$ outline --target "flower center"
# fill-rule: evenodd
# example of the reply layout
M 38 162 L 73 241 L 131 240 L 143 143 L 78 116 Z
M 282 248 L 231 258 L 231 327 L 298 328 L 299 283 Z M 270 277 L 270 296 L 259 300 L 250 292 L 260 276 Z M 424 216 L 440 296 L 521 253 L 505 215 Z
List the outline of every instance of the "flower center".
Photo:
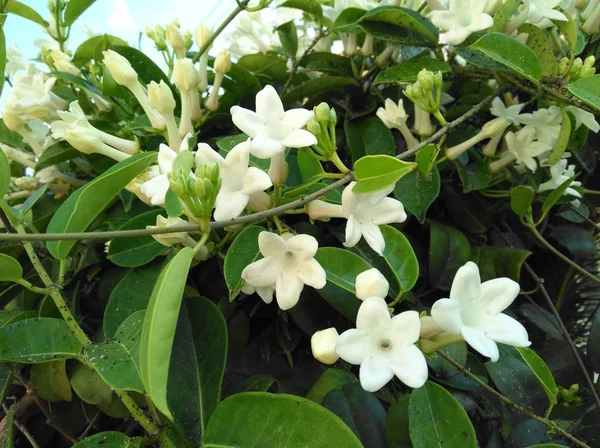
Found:
M 382 339 L 379 343 L 379 348 L 383 351 L 387 351 L 391 350 L 392 346 L 392 344 L 390 340 L 386 339 Z

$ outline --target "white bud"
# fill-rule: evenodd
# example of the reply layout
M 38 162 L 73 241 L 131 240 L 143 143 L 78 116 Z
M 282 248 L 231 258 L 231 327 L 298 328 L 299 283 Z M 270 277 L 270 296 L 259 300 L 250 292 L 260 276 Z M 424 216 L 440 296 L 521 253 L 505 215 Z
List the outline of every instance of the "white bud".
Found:
M 174 76 L 174 82 L 177 88 L 181 91 L 189 91 L 198 86 L 199 80 L 198 73 L 191 60 L 186 59 L 179 59 L 175 61 L 173 74 Z
M 337 330 L 333 327 L 327 329 L 315 332 L 311 338 L 311 347 L 314 358 L 323 363 L 330 365 L 335 363 L 339 358 L 335 350 L 336 342 L 339 336 Z
M 121 55 L 112 50 L 103 51 L 105 65 L 109 70 L 112 76 L 117 83 L 128 88 L 134 88 L 138 81 L 138 74 L 132 67 L 128 60 Z
M 262 191 L 261 192 L 257 192 L 250 195 L 249 201 L 249 205 L 254 211 L 259 212 L 266 211 L 272 207 L 272 201 L 269 195 L 266 192 Z
M 212 30 L 205 25 L 201 23 L 198 27 L 195 34 L 195 40 L 198 47 L 202 48 L 206 43 L 211 38 L 213 34 Z
M 230 53 L 226 50 L 223 50 L 217 57 L 215 61 L 214 68 L 216 72 L 225 74 L 230 71 L 232 65 Z
M 173 111 L 176 105 L 171 88 L 162 80 L 158 84 L 153 81 L 148 85 L 148 92 L 150 105 L 161 113 L 168 113 Z
M 178 27 L 174 26 L 173 24 L 169 24 L 166 28 L 166 35 L 167 41 L 172 48 L 175 52 L 178 58 L 185 58 L 185 54 L 186 50 L 185 40 L 180 31 Z
M 357 299 L 358 298 L 363 301 L 370 297 L 378 297 L 383 298 L 387 297 L 389 290 L 389 283 L 380 271 L 374 268 L 361 272 L 356 278 L 355 285 Z
M 187 232 L 172 232 L 174 233 L 154 234 L 152 236 L 156 241 L 165 246 L 169 247 L 175 244 L 180 244 L 187 245 L 194 242 Z M 178 217 L 170 217 L 166 218 L 160 215 L 156 216 L 156 226 L 146 226 L 147 229 L 165 228 L 177 225 L 185 225 L 190 223 Z
M 72 125 L 64 131 L 64 139 L 76 149 L 81 152 L 86 154 L 99 153 L 118 161 L 122 161 L 131 156 L 107 145 L 98 137 L 96 131 L 87 127 L 75 125 Z
M 443 331 L 435 322 L 431 316 L 425 316 L 420 319 L 420 337 L 424 339 L 429 339 L 437 335 Z
M 273 184 L 274 185 L 283 185 L 287 179 L 288 175 L 288 169 L 287 164 L 285 160 L 285 152 L 282 152 L 272 157 L 269 168 L 268 173 Z
M 344 217 L 343 209 L 341 205 L 337 204 L 330 203 L 320 200 L 315 200 L 307 203 L 306 209 L 307 213 L 312 220 L 326 220 L 332 218 L 340 218 Z

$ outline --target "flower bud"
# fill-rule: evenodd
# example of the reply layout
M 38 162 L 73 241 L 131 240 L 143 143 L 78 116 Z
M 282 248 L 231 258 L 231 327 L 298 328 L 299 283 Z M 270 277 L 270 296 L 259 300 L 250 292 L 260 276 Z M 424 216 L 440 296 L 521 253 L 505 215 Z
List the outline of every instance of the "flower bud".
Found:
M 429 339 L 437 335 L 443 331 L 435 322 L 431 316 L 425 316 L 420 318 L 420 337 L 424 339 Z
M 197 196 L 200 200 L 204 199 L 206 197 L 207 193 L 204 183 L 204 179 L 200 178 L 197 178 L 195 182 L 195 192 Z
M 443 77 L 441 71 L 436 72 L 438 73 L 433 74 L 434 84 L 435 88 L 440 90 L 443 82 Z
M 154 108 L 158 110 L 162 114 L 168 113 L 173 111 L 176 105 L 171 88 L 162 80 L 158 84 L 153 81 L 148 85 L 148 93 L 150 104 Z
M 22 190 L 34 191 L 38 188 L 40 184 L 39 180 L 35 177 L 24 176 L 19 178 L 15 179 L 14 184 Z
M 178 58 L 185 58 L 186 48 L 185 41 L 178 27 L 174 26 L 173 24 L 169 24 L 166 28 L 166 37 L 167 41 L 171 47 L 175 52 Z
M 417 77 L 417 81 L 424 91 L 425 90 L 433 90 L 434 84 L 434 80 L 432 72 L 426 69 L 422 69 L 418 74 Z
M 329 109 L 331 110 L 330 111 L 329 124 L 335 126 L 337 123 L 337 115 L 335 110 L 333 107 Z
M 340 218 L 344 217 L 343 209 L 341 205 L 337 204 L 330 203 L 320 200 L 315 200 L 310 202 L 306 206 L 306 211 L 311 220 L 328 220 L 331 218 Z
M 326 123 L 329 121 L 330 115 L 330 108 L 328 104 L 324 102 L 321 103 L 313 109 L 314 115 L 314 116 L 317 120 L 321 122 Z
M 321 128 L 319 123 L 315 117 L 314 116 L 309 119 L 309 120 L 306 125 L 307 130 L 311 133 L 316 136 L 320 135 L 321 131 Z
M 271 160 L 269 168 L 268 173 L 273 185 L 284 185 L 287 179 L 288 175 L 288 168 L 287 164 L 285 160 L 285 152 L 281 152 L 271 158 Z
M 596 60 L 594 55 L 590 55 L 592 56 L 588 56 L 584 61 L 583 66 L 587 68 L 592 68 L 595 64 Z
M 195 241 L 189 236 L 187 232 L 172 232 L 174 233 L 153 234 L 152 237 L 159 243 L 164 246 L 169 247 L 175 244 L 182 244 L 187 246 L 194 245 Z M 147 229 L 165 228 L 177 225 L 185 225 L 190 223 L 178 217 L 168 217 L 166 218 L 160 215 L 157 215 L 156 220 L 156 226 L 146 226 Z
M 374 268 L 361 272 L 356 278 L 355 285 L 356 293 L 356 297 L 363 301 L 370 297 L 379 297 L 383 298 L 387 297 L 389 290 L 389 283 L 380 271 Z
M 583 65 L 583 60 L 582 62 L 581 58 L 578 57 L 574 59 L 571 65 L 570 72 L 573 73 L 577 73 Z
M 175 61 L 173 74 L 174 76 L 174 82 L 177 88 L 181 91 L 190 91 L 198 86 L 199 79 L 196 69 L 191 61 L 187 59 L 179 59 Z
M 205 25 L 201 23 L 198 27 L 195 34 L 195 41 L 199 48 L 202 48 L 209 40 L 212 36 L 213 34 L 212 30 Z
M 206 177 L 211 183 L 216 184 L 218 181 L 220 177 L 220 165 L 217 163 L 213 163 L 211 164 L 207 164 L 205 170 Z
M 569 58 L 565 57 L 564 57 L 560 59 L 558 63 L 557 70 L 559 75 L 565 75 L 569 62 Z
M 131 88 L 138 82 L 138 74 L 132 67 L 128 60 L 113 50 L 103 51 L 105 65 L 109 70 L 115 81 L 120 85 Z
M 262 191 L 251 194 L 249 200 L 249 206 L 256 212 L 260 212 L 268 210 L 272 207 L 272 201 L 270 196 L 264 191 Z
M 315 332 L 311 338 L 311 347 L 314 358 L 325 364 L 331 365 L 338 361 L 339 357 L 336 352 L 335 349 L 336 342 L 339 336 L 337 330 L 333 327 L 327 329 Z
M 217 73 L 227 74 L 230 70 L 232 65 L 230 53 L 227 50 L 223 50 L 217 57 L 214 64 L 214 68 Z
M 157 36 L 155 32 L 152 28 L 146 26 L 145 33 L 147 36 L 149 38 L 154 41 L 156 40 Z

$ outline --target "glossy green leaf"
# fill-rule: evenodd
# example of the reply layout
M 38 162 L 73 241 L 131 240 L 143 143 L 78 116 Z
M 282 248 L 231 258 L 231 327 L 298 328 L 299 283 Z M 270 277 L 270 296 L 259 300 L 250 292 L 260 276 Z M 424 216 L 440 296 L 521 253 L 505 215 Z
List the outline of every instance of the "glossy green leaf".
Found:
M 406 292 L 412 289 L 419 277 L 419 266 L 417 258 L 411 245 L 407 238 L 397 229 L 388 225 L 382 225 L 380 228 L 386 243 L 386 246 L 383 252 L 383 257 L 391 269 L 398 282 L 398 284 L 402 292 Z
M 4 12 L 14 14 L 31 21 L 36 23 L 42 26 L 42 27 L 46 27 L 48 24 L 39 13 L 32 8 L 23 3 L 16 0 L 9 0 L 4 7 Z M 4 73 L 4 70 L 1 71 Z
M 347 448 L 361 448 L 362 444 L 351 431 L 338 417 L 312 401 L 292 395 L 255 392 L 247 392 L 232 395 L 219 404 L 209 422 L 203 441 L 203 446 L 207 448 L 226 447 L 250 448 L 259 446 L 297 448 L 305 447 L 320 448 L 342 447 Z
M 352 8 L 345 8 L 338 16 L 335 20 L 333 24 L 332 29 L 335 31 L 347 33 L 353 33 L 355 34 L 362 31 L 358 25 L 359 20 L 366 14 L 366 10 L 358 8 L 350 7 Z
M 105 34 L 94 36 L 81 43 L 74 53 L 72 63 L 78 67 L 82 66 L 90 60 L 95 59 L 99 62 L 103 60 L 102 52 L 114 46 L 127 46 L 127 42 L 120 38 Z
M 167 404 L 167 386 L 170 361 L 179 312 L 187 277 L 194 255 L 193 249 L 185 247 L 167 265 L 162 271 L 154 287 L 146 313 L 141 338 L 139 367 L 142 381 L 148 394 L 157 408 L 166 416 L 172 420 L 172 415 Z
M 251 72 L 258 77 L 263 77 L 270 80 L 283 81 L 287 78 L 286 58 L 281 55 L 256 53 L 257 54 L 248 54 L 243 56 L 237 61 L 237 65 Z
M 485 34 L 478 40 L 467 48 L 471 50 L 478 52 L 505 66 L 511 70 L 528 79 L 535 83 L 540 81 L 542 74 L 542 68 L 536 55 L 531 49 L 514 38 L 505 34 L 494 32 Z
M 298 9 L 312 15 L 317 18 L 322 17 L 323 13 L 321 5 L 317 0 L 287 0 L 277 7 L 279 8 L 283 8 L 281 7 Z
M 545 30 L 534 25 L 530 24 L 525 24 L 518 28 L 518 33 L 526 33 L 528 36 L 526 44 L 536 55 L 540 63 L 542 76 L 555 76 L 557 67 L 557 58 L 554 53 L 554 48 Z
M 462 406 L 451 394 L 438 384 L 429 381 L 422 387 L 414 390 L 411 394 L 409 405 L 409 422 L 410 438 L 415 448 L 476 448 L 478 444 L 474 428 L 467 414 Z
M 226 364 L 228 340 L 227 324 L 219 308 L 209 300 L 201 297 L 195 297 L 185 300 L 179 317 L 171 359 L 167 391 L 167 402 L 175 421 L 182 426 L 186 435 L 199 444 L 211 416 L 220 400 L 221 386 Z
M 4 254 L 0 252 L 0 281 L 16 281 L 20 280 L 23 276 L 23 270 L 19 262 L 14 258 Z
M 81 156 L 81 153 L 75 149 L 65 141 L 61 141 L 56 143 L 45 150 L 39 158 L 36 167 L 36 172 L 52 165 Z
M 361 118 L 350 121 L 344 122 L 344 130 L 346 137 L 347 146 L 351 153 L 353 162 L 355 162 L 365 156 L 383 154 L 390 156 L 396 155 L 396 146 L 390 129 L 386 127 L 378 117 L 370 116 L 365 118 Z
M 280 25 L 276 28 L 280 41 L 283 47 L 290 55 L 295 57 L 298 51 L 298 41 L 297 30 L 293 20 L 291 20 Z
M 30 318 L 0 328 L 0 361 L 8 361 L 32 364 L 64 359 L 69 359 L 78 355 L 84 347 L 75 337 L 65 322 L 61 319 L 45 318 Z
M 587 356 L 590 363 L 593 367 L 595 372 L 596 371 L 600 370 L 600 312 L 598 309 L 593 317 L 592 326 L 588 337 L 587 344 Z
M 592 76 L 584 77 L 568 85 L 569 92 L 591 107 L 597 110 L 600 110 L 600 75 L 594 75 Z
M 157 153 L 144 153 L 131 157 L 115 165 L 92 181 L 81 187 L 66 200 L 52 218 L 48 225 L 47 232 L 54 233 L 83 232 L 110 203 L 129 182 L 156 160 Z M 65 260 L 76 241 L 48 241 L 47 246 L 49 251 L 56 259 Z
M 352 191 L 357 194 L 364 193 L 370 193 L 382 190 L 394 185 L 400 179 L 416 168 L 416 163 L 412 162 L 405 162 L 393 157 L 385 155 L 368 155 L 359 159 L 355 164 L 355 176 L 358 181 Z
M 417 170 L 412 171 L 398 181 L 394 189 L 394 197 L 400 201 L 409 212 L 415 216 L 420 223 L 424 223 L 427 215 L 427 211 L 438 196 L 440 191 L 440 176 L 436 165 L 431 171 L 429 180 Z
M 304 148 L 298 150 L 297 155 L 297 162 L 298 166 L 302 179 L 306 183 L 308 183 L 314 179 L 322 179 L 324 172 L 325 172 L 321 164 L 322 163 L 313 156 L 310 150 Z
M 429 280 L 434 287 L 444 290 L 449 290 L 457 270 L 467 262 L 471 254 L 471 249 L 468 241 L 464 235 L 456 229 L 431 221 L 430 226 L 429 273 Z
M 484 189 L 488 187 L 492 178 L 492 174 L 487 161 L 483 158 L 464 166 L 459 160 L 455 161 L 455 165 L 463 186 L 463 192 L 467 193 L 472 191 L 476 191 Z
M 231 302 L 238 296 L 242 289 L 245 282 L 241 277 L 242 272 L 247 266 L 261 257 L 260 251 L 258 245 L 258 235 L 265 230 L 262 226 L 248 226 L 239 233 L 229 248 L 224 263 L 224 276 L 229 292 L 229 298 Z
M 311 52 L 311 53 L 303 57 L 300 63 L 300 65 L 308 70 L 328 73 L 340 75 L 352 76 L 353 75 L 351 63 L 349 58 L 337 54 L 326 52 Z
M 158 242 L 150 235 L 124 238 L 118 238 L 111 240 L 108 253 L 108 259 L 119 266 L 126 267 L 137 267 L 142 266 L 150 262 L 167 250 L 169 249 Z M 156 225 L 156 217 L 163 212 L 160 208 L 136 216 L 121 226 L 118 230 L 125 230 L 144 229 L 149 225 Z
M 35 364 L 31 367 L 30 378 L 32 384 L 37 394 L 43 399 L 50 402 L 57 401 L 72 401 L 72 392 L 70 383 L 66 371 L 65 360 L 59 360 L 45 363 Z
M 480 269 L 481 281 L 485 281 L 500 277 L 507 277 L 519 283 L 521 269 L 523 264 L 531 252 L 527 250 L 503 247 L 483 246 L 472 246 L 471 257 L 470 259 L 476 263 Z
M 559 161 L 563 156 L 570 142 L 571 132 L 572 131 L 571 120 L 564 108 L 561 108 L 562 117 L 562 121 L 560 131 L 557 139 L 553 149 L 546 163 L 550 165 L 553 165 Z
M 553 22 L 558 29 L 560 33 L 564 36 L 568 49 L 570 58 L 572 61 L 575 57 L 577 41 L 577 26 L 574 21 L 572 17 L 568 12 L 563 10 L 562 13 L 567 17 L 568 21 L 557 21 Z
M 413 35 L 421 36 L 430 41 L 437 43 L 438 39 L 438 29 L 426 18 L 412 9 L 393 6 L 379 6 L 368 11 L 359 21 L 360 26 L 369 34 L 389 41 L 401 43 L 408 38 L 414 40 Z
M 311 98 L 322 93 L 343 90 L 345 87 L 358 85 L 354 78 L 343 76 L 323 76 L 308 80 L 290 90 L 282 99 L 285 104 L 303 100 L 305 98 Z
M 278 382 L 275 378 L 270 375 L 266 374 L 258 374 L 251 377 L 244 381 L 244 385 L 243 392 L 268 392 L 273 386 L 278 387 Z
M 316 253 L 315 258 L 325 270 L 327 278 L 327 283 L 324 288 L 316 291 L 332 306 L 350 320 L 355 321 L 359 306 L 362 302 L 355 296 L 355 284 L 356 276 L 362 272 L 373 267 L 361 257 L 347 250 L 333 247 L 320 247 Z
M 431 178 L 431 174 L 433 170 L 436 165 L 437 158 L 439 154 L 439 148 L 434 144 L 428 144 L 417 152 L 415 159 L 417 166 L 418 171 L 428 180 L 432 179 Z
M 149 265 L 134 269 L 128 271 L 114 288 L 111 292 L 104 314 L 103 325 L 104 334 L 106 338 L 112 338 L 125 319 L 137 311 L 146 309 L 156 281 L 161 271 L 162 267 L 162 263 L 153 263 Z
M 440 72 L 445 73 L 451 71 L 450 65 L 446 62 L 431 58 L 417 58 L 419 59 L 414 59 L 403 61 L 386 69 L 379 73 L 375 79 L 374 84 L 393 84 L 402 82 L 406 83 L 416 81 L 418 73 L 423 69 L 426 69 L 435 72 Z
M 410 393 L 399 397 L 393 405 L 389 408 L 386 423 L 386 430 L 390 448 L 412 448 L 409 431 L 409 407 Z
M 519 0 L 507 0 L 498 8 L 493 17 L 494 21 L 493 25 L 490 29 L 490 31 L 495 32 L 503 32 L 506 27 L 521 3 Z
M 521 348 L 517 347 L 516 349 L 535 375 L 544 389 L 552 405 L 557 404 L 557 399 L 558 389 L 554 378 L 549 368 L 542 358 L 529 348 Z
M 96 371 L 83 364 L 78 364 L 71 372 L 70 380 L 73 390 L 82 401 L 94 405 L 107 405 L 112 401 L 113 392 L 109 386 L 102 379 Z
M 101 432 L 80 441 L 73 446 L 73 448 L 96 448 L 100 447 L 105 448 L 125 448 L 129 446 L 128 442 L 131 440 L 126 434 L 114 431 L 104 431 L 106 432 Z
M 342 369 L 332 368 L 327 368 L 312 386 L 306 395 L 306 398 L 316 403 L 321 404 L 326 395 L 333 390 L 340 390 L 346 384 L 357 381 L 356 377 L 351 373 Z
M 10 185 L 11 173 L 10 163 L 3 150 L 0 147 L 0 196 L 3 197 L 8 190 Z
M 69 26 L 73 24 L 81 14 L 82 14 L 97 0 L 69 0 L 66 6 L 64 13 L 64 26 Z
M 48 188 L 48 184 L 44 184 L 36 190 L 21 204 L 16 208 L 15 212 L 18 217 L 24 217 L 33 207 L 45 194 Z
M 181 202 L 174 192 L 169 188 L 165 196 L 165 209 L 167 216 L 172 217 L 180 217 L 183 213 Z
M 522 185 L 517 185 L 510 190 L 510 203 L 512 211 L 520 217 L 526 215 L 530 209 L 534 199 L 535 192 L 531 187 Z
M 542 205 L 542 213 L 545 214 L 549 212 L 551 208 L 555 205 L 565 192 L 571 185 L 578 175 L 576 174 L 562 183 L 562 184 L 550 193 L 544 201 Z

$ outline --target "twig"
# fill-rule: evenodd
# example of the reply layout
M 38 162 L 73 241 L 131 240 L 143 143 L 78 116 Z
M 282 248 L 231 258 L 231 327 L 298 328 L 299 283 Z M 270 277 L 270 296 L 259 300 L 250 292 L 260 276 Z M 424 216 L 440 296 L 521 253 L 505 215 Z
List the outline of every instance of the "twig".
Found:
M 484 382 L 478 377 L 451 357 L 441 350 L 436 353 L 483 388 L 494 395 L 504 403 L 521 413 L 542 423 L 558 433 L 565 438 L 577 445 L 583 448 L 591 448 L 589 445 L 573 436 L 552 420 L 542 417 L 515 403 L 505 396 Z
M 20 423 L 18 419 L 14 416 L 13 423 L 29 441 L 33 448 L 40 448 L 39 444 L 38 444 L 34 438 L 23 424 Z M 9 411 L 5 405 L 3 404 L 2 406 L 7 415 Z
M 587 216 L 586 216 L 570 204 L 567 204 L 570 209 L 582 218 L 591 225 L 595 227 L 596 230 L 600 231 L 600 226 Z
M 318 34 L 315 37 L 311 43 L 299 58 L 294 58 L 292 66 L 290 73 L 282 90 L 282 96 L 288 91 L 292 81 L 296 73 L 303 58 L 316 46 L 320 39 L 324 37 L 330 30 L 326 28 L 322 28 Z

